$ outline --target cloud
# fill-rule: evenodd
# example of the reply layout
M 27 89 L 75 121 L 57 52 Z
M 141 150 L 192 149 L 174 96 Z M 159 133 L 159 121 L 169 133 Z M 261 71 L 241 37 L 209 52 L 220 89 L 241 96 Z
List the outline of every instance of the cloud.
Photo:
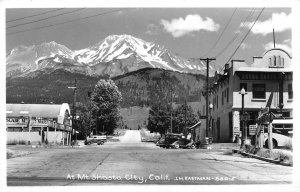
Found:
M 248 44 L 244 43 L 242 43 L 241 46 L 242 49 L 244 50 L 248 48 L 250 48 L 250 46 Z
M 263 21 L 257 21 L 252 30 L 252 33 L 255 34 L 260 34 L 264 36 L 273 32 L 273 27 L 275 31 L 276 32 L 282 32 L 291 29 L 292 25 L 292 21 L 291 14 L 287 15 L 286 13 L 282 12 L 280 13 L 273 13 L 271 17 L 267 20 Z M 249 29 L 251 27 L 253 22 L 249 22 L 245 24 L 247 25 Z M 242 23 L 240 26 L 241 27 Z
M 154 24 L 149 24 L 147 27 L 147 31 L 145 33 L 149 35 L 158 35 L 160 32 L 160 27 Z
M 213 32 L 218 30 L 220 26 L 220 25 L 215 23 L 212 18 L 207 17 L 204 19 L 199 15 L 188 15 L 184 18 L 173 19 L 170 21 L 164 20 L 162 19 L 160 23 L 163 25 L 165 31 L 172 34 L 173 37 L 177 38 L 191 33 L 197 31 L 203 30 Z
M 276 48 L 280 48 L 286 51 L 290 54 L 292 54 L 292 49 L 290 45 L 291 44 L 286 43 L 278 44 L 276 42 L 275 46 Z M 264 45 L 264 49 L 267 50 L 274 48 L 274 43 L 272 42 L 270 42 Z M 285 40 L 284 42 L 288 41 L 289 40 Z

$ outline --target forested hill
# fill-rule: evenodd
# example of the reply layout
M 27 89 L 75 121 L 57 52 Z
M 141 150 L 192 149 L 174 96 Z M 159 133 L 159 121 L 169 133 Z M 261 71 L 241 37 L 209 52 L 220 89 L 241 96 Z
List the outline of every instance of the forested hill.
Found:
M 121 92 L 123 97 L 122 107 L 139 106 L 148 106 L 155 102 L 170 102 L 172 92 L 174 102 L 191 101 L 199 101 L 200 93 L 205 82 L 205 77 L 202 75 L 198 75 L 169 71 L 161 69 L 156 69 L 148 68 L 136 71 L 120 76 L 115 77 L 113 79 Z M 35 72 L 25 77 L 6 78 L 6 95 L 7 103 L 19 103 L 23 101 L 26 103 L 67 103 L 71 104 L 73 101 L 73 91 L 67 87 L 74 85 L 74 79 L 78 79 L 78 86 L 76 101 L 82 103 L 87 103 L 88 101 L 87 92 L 91 90 L 100 78 L 108 78 L 106 77 L 94 77 L 76 73 L 72 73 L 62 69 L 53 71 L 49 70 Z

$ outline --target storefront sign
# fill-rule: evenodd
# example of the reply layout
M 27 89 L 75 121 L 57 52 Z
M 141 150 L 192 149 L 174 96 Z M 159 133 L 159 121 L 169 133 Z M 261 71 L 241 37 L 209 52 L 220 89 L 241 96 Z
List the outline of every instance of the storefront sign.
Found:
M 257 130 L 257 125 L 249 125 L 249 135 L 255 135 Z

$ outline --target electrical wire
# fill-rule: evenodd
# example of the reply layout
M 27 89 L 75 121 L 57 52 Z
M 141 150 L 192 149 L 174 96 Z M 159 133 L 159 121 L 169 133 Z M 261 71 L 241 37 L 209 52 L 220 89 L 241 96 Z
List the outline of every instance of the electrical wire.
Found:
M 59 23 L 39 27 L 26 30 L 19 31 L 8 33 L 7 32 L 8 37 L 10 35 L 21 33 L 22 33 L 30 31 L 37 30 L 45 28 L 47 28 L 55 26 L 64 24 L 73 22 L 77 21 L 91 18 L 96 17 L 107 14 L 111 13 L 118 12 L 125 9 L 130 9 L 128 8 L 125 8 L 121 9 L 105 12 L 98 14 L 85 17 L 71 20 Z
M 228 20 L 226 25 L 225 27 L 218 38 L 215 42 L 214 45 L 201 57 L 206 57 L 216 46 L 223 35 L 227 28 L 231 22 L 234 15 L 237 10 L 237 8 L 235 8 L 235 9 L 231 15 L 230 19 Z
M 16 21 L 25 19 L 37 16 L 46 14 L 52 12 L 58 11 L 66 8 L 60 8 L 58 9 L 52 10 L 44 12 L 37 14 L 24 17 L 11 20 L 5 22 L 8 23 Z
M 7 27 L 6 29 L 14 28 L 20 26 L 26 25 L 38 22 L 50 19 L 51 18 L 52 18 L 64 15 L 69 14 L 80 11 L 86 8 L 79 8 L 81 9 L 77 9 L 72 11 L 59 14 L 44 18 L 33 21 L 27 22 L 28 23 L 23 23 L 12 26 Z
M 234 41 L 238 38 L 241 33 L 242 35 L 242 32 L 238 33 L 236 33 L 233 38 L 229 41 L 225 47 L 223 47 L 223 49 L 216 54 L 215 58 L 218 57 L 223 54 Z M 252 10 L 243 21 L 241 26 L 241 30 L 245 29 L 247 21 L 251 18 L 254 13 L 256 9 L 254 7 Z
M 262 8 L 262 9 L 257 17 L 253 23 L 251 27 L 251 29 L 250 27 L 247 33 L 238 46 L 234 52 L 231 56 L 226 63 L 228 63 L 230 61 L 237 51 L 248 35 L 256 23 L 260 16 L 264 10 L 266 8 Z

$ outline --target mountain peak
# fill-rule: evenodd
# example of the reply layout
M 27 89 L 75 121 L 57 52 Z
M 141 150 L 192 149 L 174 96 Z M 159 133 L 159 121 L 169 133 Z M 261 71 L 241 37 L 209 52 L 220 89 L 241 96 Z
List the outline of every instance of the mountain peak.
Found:
M 68 68 L 78 68 L 79 66 L 90 70 L 90 74 L 115 76 L 138 70 L 144 68 L 157 68 L 174 71 L 188 73 L 202 73 L 204 67 L 201 63 L 185 59 L 175 54 L 163 46 L 137 38 L 131 35 L 124 34 L 120 35 L 110 35 L 95 45 L 84 49 L 73 51 L 64 46 L 53 41 L 43 43 L 39 45 L 30 47 L 22 46 L 14 49 L 13 54 L 7 55 L 7 72 L 14 71 L 18 71 L 20 67 L 24 72 L 39 70 L 43 68 L 49 67 L 54 69 L 59 68 L 68 64 Z

